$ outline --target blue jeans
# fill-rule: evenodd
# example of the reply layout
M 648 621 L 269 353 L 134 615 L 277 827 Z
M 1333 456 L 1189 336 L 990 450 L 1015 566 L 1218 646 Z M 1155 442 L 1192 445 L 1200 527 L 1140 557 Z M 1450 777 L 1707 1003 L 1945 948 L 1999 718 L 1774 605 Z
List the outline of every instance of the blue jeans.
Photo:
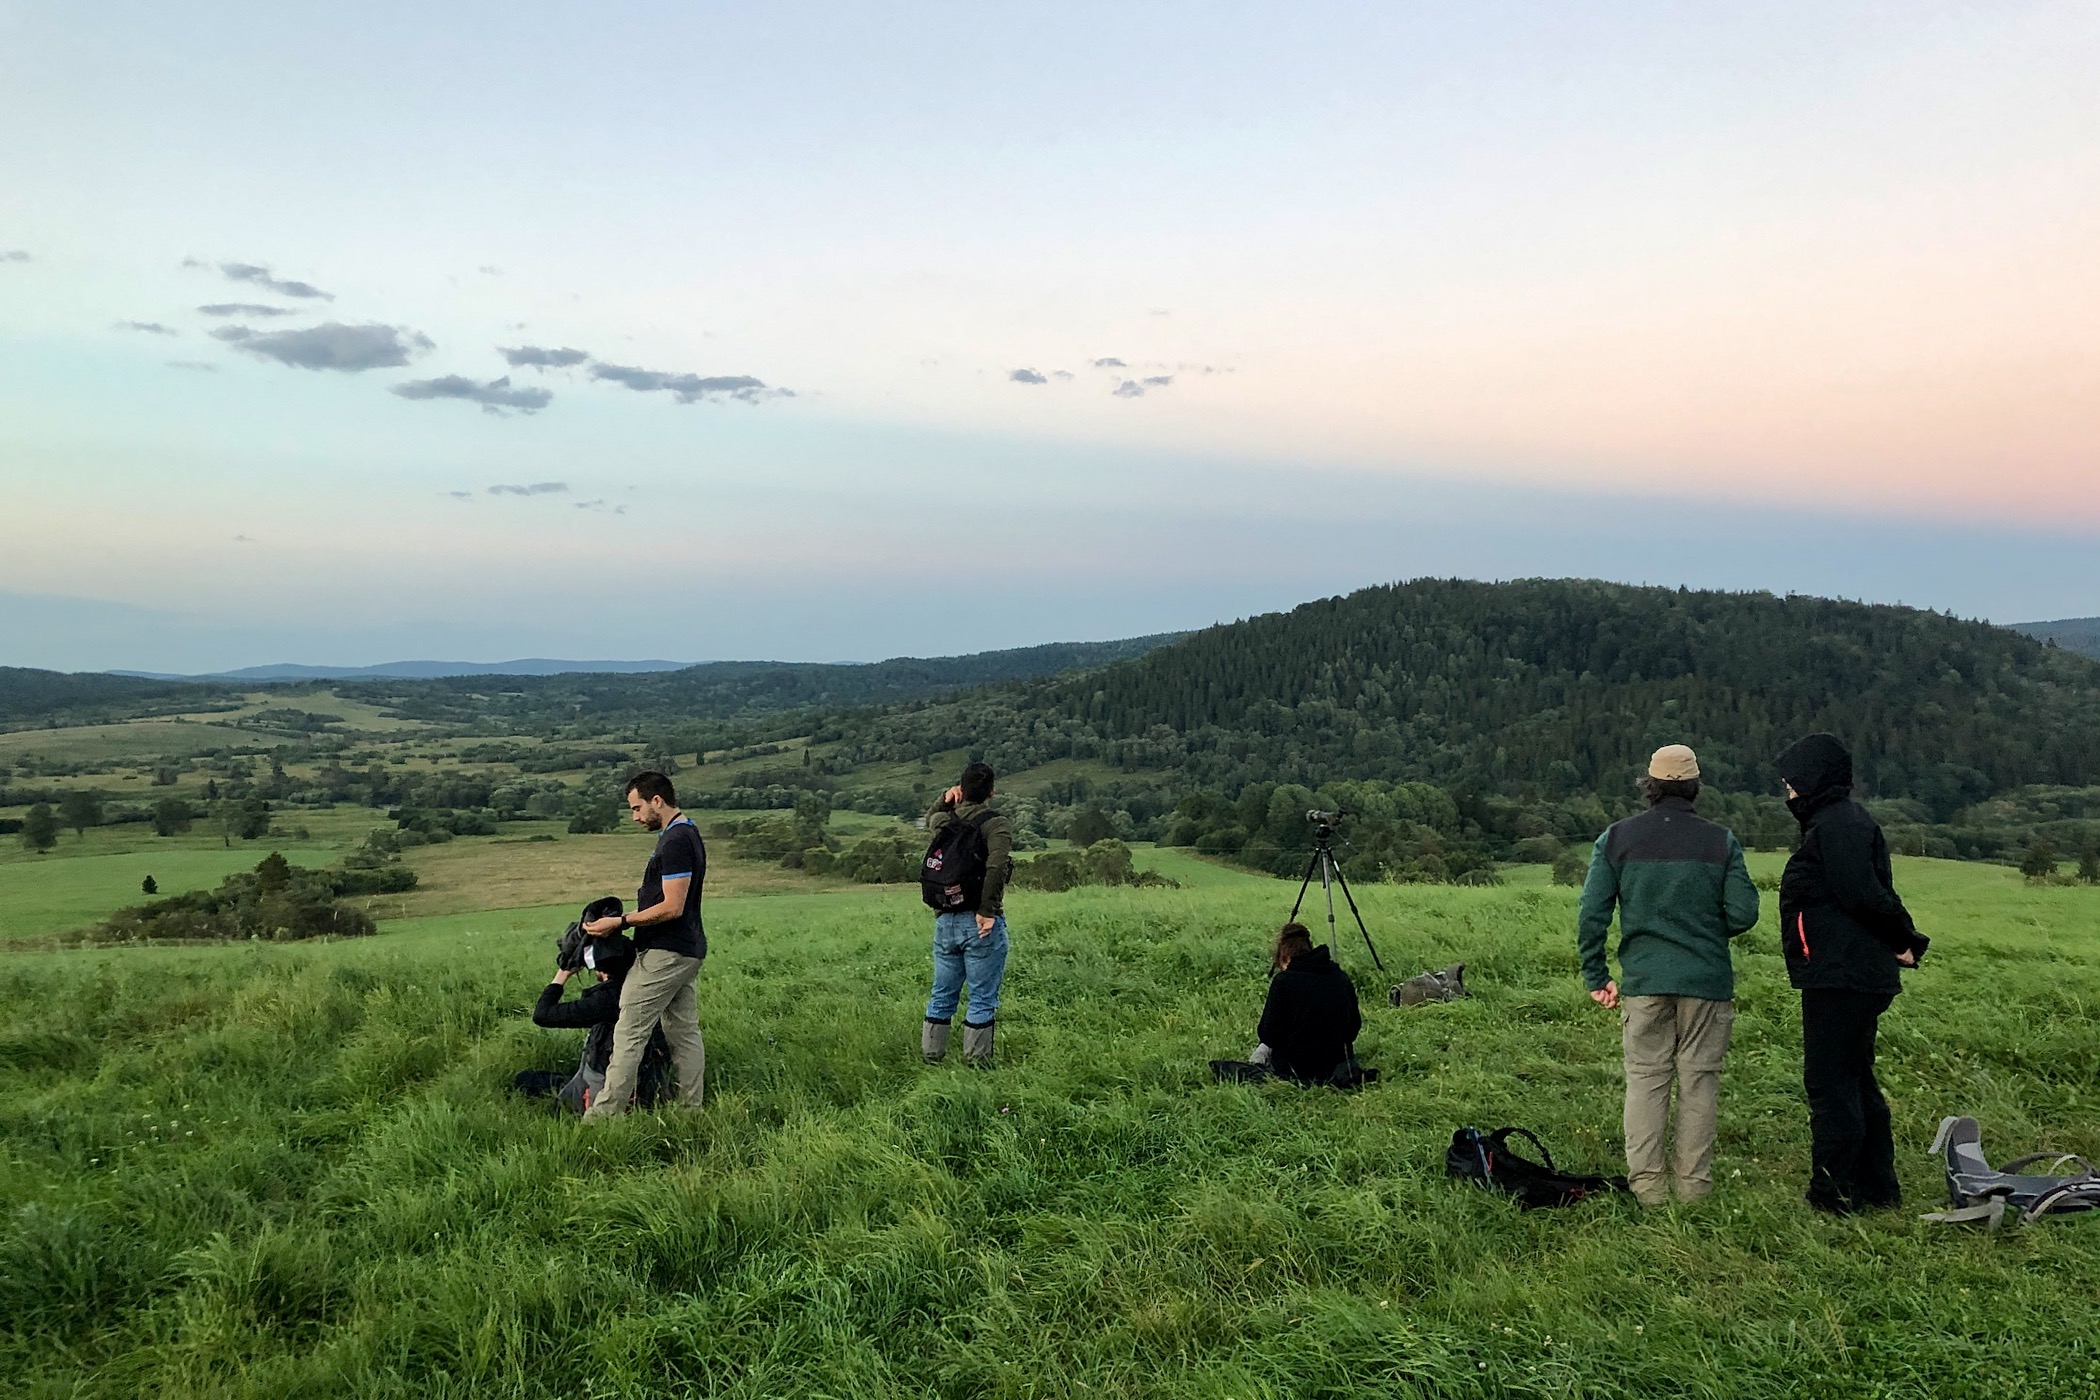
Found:
M 966 912 L 937 915 L 933 945 L 934 983 L 925 1014 L 929 1021 L 950 1021 L 953 1017 L 966 984 L 968 989 L 967 1024 L 981 1026 L 994 1021 L 1009 948 L 1006 922 L 1003 916 L 996 918 L 989 932 L 980 937 L 975 914 Z

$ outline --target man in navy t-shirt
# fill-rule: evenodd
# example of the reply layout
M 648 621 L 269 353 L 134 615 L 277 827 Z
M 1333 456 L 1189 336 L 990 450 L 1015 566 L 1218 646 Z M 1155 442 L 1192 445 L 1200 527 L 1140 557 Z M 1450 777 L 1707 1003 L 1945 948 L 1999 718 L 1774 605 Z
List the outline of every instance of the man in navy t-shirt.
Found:
M 609 1117 L 626 1111 L 632 1101 L 641 1060 L 654 1029 L 660 1025 L 671 1048 L 680 1104 L 697 1109 L 703 1102 L 705 1058 L 694 987 L 707 946 L 699 910 L 706 869 L 706 847 L 693 822 L 677 808 L 674 788 L 665 774 L 643 771 L 630 780 L 625 793 L 633 821 L 658 835 L 631 914 L 587 922 L 584 931 L 597 937 L 624 930 L 632 932 L 637 959 L 624 984 L 604 1090 L 590 1103 L 586 1118 Z

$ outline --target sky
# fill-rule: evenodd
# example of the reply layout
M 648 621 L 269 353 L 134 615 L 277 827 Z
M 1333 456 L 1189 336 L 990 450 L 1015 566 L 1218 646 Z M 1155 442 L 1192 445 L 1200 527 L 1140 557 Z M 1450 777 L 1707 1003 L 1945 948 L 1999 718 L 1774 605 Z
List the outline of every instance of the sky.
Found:
M 1191 628 L 1399 577 L 1570 575 L 1898 601 L 2007 622 L 2100 613 L 2100 9 L 2067 3 L 1173 5 L 655 5 L 61 6 L 0 6 L 0 665 L 165 670 L 531 656 L 869 660 Z

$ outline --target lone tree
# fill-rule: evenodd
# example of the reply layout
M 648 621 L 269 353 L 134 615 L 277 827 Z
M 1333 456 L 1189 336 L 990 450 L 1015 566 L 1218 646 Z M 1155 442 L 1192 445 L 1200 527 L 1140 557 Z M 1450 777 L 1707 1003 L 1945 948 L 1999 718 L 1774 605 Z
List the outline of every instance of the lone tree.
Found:
M 33 853 L 41 853 L 56 845 L 60 825 L 47 802 L 37 802 L 26 813 L 20 835 L 23 845 Z
M 1088 807 L 1075 814 L 1067 828 L 1067 839 L 1073 848 L 1084 849 L 1117 835 L 1112 820 L 1097 808 Z
M 149 896 L 157 895 L 158 891 L 157 880 L 149 873 L 143 879 L 141 885 L 142 893 Z
M 62 823 L 76 830 L 76 836 L 84 837 L 86 827 L 101 825 L 103 815 L 102 805 L 98 795 L 86 789 L 74 789 L 65 793 L 61 800 L 59 812 Z
M 2077 874 L 2080 880 L 2088 884 L 2100 884 L 2100 841 L 2087 845 L 2082 853 Z
M 2053 877 L 2057 871 L 2057 858 L 2054 849 L 2046 839 L 2037 838 L 2030 846 L 2019 867 L 2023 875 L 2031 882 L 2043 882 Z
M 178 797 L 167 797 L 160 800 L 154 805 L 152 823 L 156 836 L 165 837 L 180 834 L 188 831 L 194 818 L 193 810 L 187 801 Z

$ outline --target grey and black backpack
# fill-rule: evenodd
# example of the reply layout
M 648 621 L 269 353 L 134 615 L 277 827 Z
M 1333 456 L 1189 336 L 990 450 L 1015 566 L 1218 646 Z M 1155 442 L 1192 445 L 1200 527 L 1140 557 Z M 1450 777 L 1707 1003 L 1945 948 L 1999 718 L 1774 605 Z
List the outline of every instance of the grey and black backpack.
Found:
M 1944 1117 L 1929 1152 L 1944 1159 L 1950 1209 L 1926 1215 L 1924 1219 L 1941 1223 L 1987 1222 L 1994 1231 L 2010 1211 L 2023 1222 L 2100 1208 L 2100 1171 L 2077 1154 L 2033 1153 L 1992 1168 L 1981 1148 L 1980 1124 L 1971 1116 Z M 2022 1171 L 2046 1160 L 2049 1168 L 2043 1172 Z M 2065 1174 L 2056 1169 L 2075 1163 L 2079 1171 Z

